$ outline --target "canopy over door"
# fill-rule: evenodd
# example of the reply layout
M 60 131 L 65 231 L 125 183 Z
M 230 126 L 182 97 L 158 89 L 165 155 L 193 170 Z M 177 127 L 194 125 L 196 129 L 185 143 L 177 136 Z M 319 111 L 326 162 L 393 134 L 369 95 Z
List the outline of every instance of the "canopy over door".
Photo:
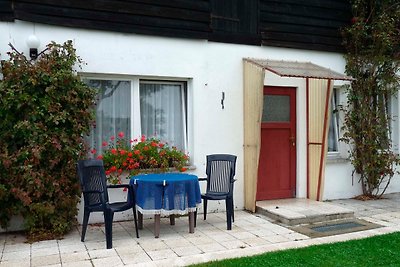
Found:
M 311 199 L 320 200 L 322 196 L 324 180 L 324 173 L 327 144 L 327 138 L 329 122 L 329 108 L 333 84 L 332 80 L 352 80 L 352 77 L 347 76 L 309 62 L 278 61 L 246 58 L 244 61 L 244 174 L 245 196 L 245 208 L 254 212 L 256 199 L 258 160 L 260 152 L 260 141 L 261 115 L 263 104 L 263 100 L 262 96 L 264 85 L 264 79 L 265 71 L 269 71 L 283 77 L 306 78 L 307 102 L 307 197 Z

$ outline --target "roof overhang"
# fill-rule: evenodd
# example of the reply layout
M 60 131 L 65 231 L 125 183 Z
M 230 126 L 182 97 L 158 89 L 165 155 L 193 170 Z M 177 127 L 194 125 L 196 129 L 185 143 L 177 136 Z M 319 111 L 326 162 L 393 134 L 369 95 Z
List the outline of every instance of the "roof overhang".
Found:
M 351 81 L 354 80 L 352 77 L 344 75 L 321 66 L 308 62 L 286 61 L 280 61 L 260 59 L 249 58 L 245 58 L 244 60 L 252 63 L 282 77 L 308 78 L 322 79 L 341 80 Z

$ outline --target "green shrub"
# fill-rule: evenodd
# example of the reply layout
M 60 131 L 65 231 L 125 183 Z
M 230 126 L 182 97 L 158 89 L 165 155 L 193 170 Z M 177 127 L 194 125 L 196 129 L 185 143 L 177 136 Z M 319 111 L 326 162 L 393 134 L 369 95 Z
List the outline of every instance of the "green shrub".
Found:
M 82 61 L 77 55 L 70 40 L 61 45 L 53 42 L 48 45 L 46 50 L 35 62 L 28 60 L 16 51 L 8 53 L 10 59 L 2 61 L 2 67 L 3 79 L 0 83 L 0 223 L 3 228 L 8 226 L 11 216 L 18 214 L 23 215 L 28 236 L 38 239 L 54 236 L 59 236 L 67 232 L 76 222 L 77 207 L 80 197 L 80 189 L 75 167 L 77 160 L 86 156 L 87 150 L 83 142 L 84 134 L 89 132 L 90 125 L 94 117 L 92 109 L 94 103 L 95 91 L 81 82 L 74 69 L 75 64 L 81 65 Z

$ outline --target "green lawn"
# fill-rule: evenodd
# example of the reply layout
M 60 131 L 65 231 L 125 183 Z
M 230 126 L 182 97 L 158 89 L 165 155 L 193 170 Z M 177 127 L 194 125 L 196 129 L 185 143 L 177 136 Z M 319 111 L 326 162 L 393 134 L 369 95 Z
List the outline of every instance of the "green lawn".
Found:
M 308 247 L 267 253 L 261 255 L 227 260 L 195 265 L 196 266 L 277 266 L 281 267 L 288 266 L 292 267 L 305 266 L 313 266 L 317 267 L 326 266 L 363 266 L 400 266 L 400 232 L 389 234 L 358 240 L 353 240 L 344 242 L 320 245 L 316 245 Z

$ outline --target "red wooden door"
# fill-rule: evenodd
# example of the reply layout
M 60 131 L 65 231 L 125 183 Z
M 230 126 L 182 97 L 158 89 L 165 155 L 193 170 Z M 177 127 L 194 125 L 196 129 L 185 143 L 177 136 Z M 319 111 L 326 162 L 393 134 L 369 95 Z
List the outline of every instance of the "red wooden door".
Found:
M 258 178 L 256 200 L 264 200 L 284 198 L 291 198 L 295 196 L 296 182 L 296 92 L 295 88 L 287 87 L 269 87 L 264 87 L 264 104 L 262 121 L 261 126 L 261 147 L 258 171 Z

